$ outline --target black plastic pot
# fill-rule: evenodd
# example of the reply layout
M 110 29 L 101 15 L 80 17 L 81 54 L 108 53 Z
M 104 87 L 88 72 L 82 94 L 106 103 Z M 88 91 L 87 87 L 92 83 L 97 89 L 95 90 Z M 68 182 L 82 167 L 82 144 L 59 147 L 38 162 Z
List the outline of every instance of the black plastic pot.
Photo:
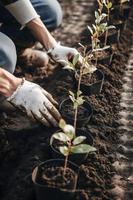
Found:
M 51 168 L 55 166 L 63 167 L 64 165 L 64 160 L 58 159 L 50 159 L 52 160 L 48 160 L 42 163 L 33 170 L 32 175 L 32 180 L 34 184 L 36 195 L 36 200 L 45 200 L 43 199 L 50 200 L 62 200 L 60 199 L 67 200 L 71 200 L 74 196 L 76 188 L 77 181 L 79 169 L 78 166 L 73 163 L 69 161 L 67 167 L 71 169 L 75 172 L 75 181 L 74 183 L 70 183 L 70 188 L 68 189 L 64 189 L 47 185 L 45 185 L 39 182 L 39 178 L 42 172 L 43 168 L 51 167 Z
M 105 50 L 107 53 L 108 54 L 103 57 L 98 58 L 97 63 L 105 65 L 108 65 L 108 67 L 111 63 L 113 58 L 113 54 L 111 46 L 109 49 Z
M 101 70 L 97 70 L 93 73 L 97 76 L 97 81 L 95 83 L 91 84 L 87 83 L 89 84 L 85 84 L 81 82 L 81 90 L 83 94 L 84 95 L 88 96 L 93 95 L 97 95 L 101 93 L 102 88 L 104 80 L 104 75 L 102 71 Z M 76 84 L 77 86 L 77 81 L 78 81 L 76 77 Z
M 131 8 L 128 4 L 124 4 L 126 5 L 123 5 L 123 10 L 122 8 L 121 16 L 123 20 L 127 20 L 129 17 L 130 12 Z
M 86 159 L 88 155 L 88 153 L 84 153 L 86 154 L 70 154 L 68 158 L 69 160 L 70 161 L 71 161 L 76 164 L 80 166 Z M 92 135 L 87 131 L 85 131 L 81 129 L 77 129 L 76 134 L 76 136 L 85 136 L 86 138 L 83 143 L 84 144 L 88 144 L 92 146 L 94 141 Z M 64 156 L 55 148 L 55 144 L 53 141 L 53 144 L 51 146 L 52 152 L 52 156 L 53 158 L 57 158 L 64 159 Z
M 111 23 L 116 27 L 117 30 L 123 31 L 125 23 L 124 25 L 124 22 L 121 20 L 117 20 L 119 21 L 115 21 Z
M 81 128 L 87 124 L 89 122 L 93 112 L 91 104 L 86 100 L 85 100 L 83 104 L 80 107 L 79 105 L 79 110 L 77 118 L 77 128 Z M 69 124 L 73 125 L 74 123 L 74 116 L 71 114 L 73 112 L 73 108 L 72 101 L 68 98 L 64 100 L 63 100 L 60 105 L 59 108 L 59 110 L 62 116 L 68 124 Z M 72 110 L 72 111 L 71 113 L 71 109 L 69 113 L 67 112 L 65 112 L 66 107 L 67 108 L 71 108 Z M 79 116 L 80 110 L 82 109 L 83 114 L 81 115 L 83 116 Z
M 117 29 L 110 29 L 108 33 L 107 40 L 107 45 L 115 44 L 119 42 L 119 33 Z M 105 34 L 103 35 L 100 37 L 99 36 L 100 41 L 104 44 L 105 40 Z
M 101 59 L 97 59 L 99 60 L 97 61 L 99 64 L 108 65 L 108 66 L 112 63 L 113 55 L 113 54 L 109 55 L 108 55 Z
M 112 10 L 111 11 L 111 18 L 116 19 L 127 20 L 129 17 L 130 12 L 131 8 L 132 7 L 128 4 L 130 3 L 124 3 L 122 7 L 122 9 L 120 12 L 120 5 L 118 5 L 114 6 Z

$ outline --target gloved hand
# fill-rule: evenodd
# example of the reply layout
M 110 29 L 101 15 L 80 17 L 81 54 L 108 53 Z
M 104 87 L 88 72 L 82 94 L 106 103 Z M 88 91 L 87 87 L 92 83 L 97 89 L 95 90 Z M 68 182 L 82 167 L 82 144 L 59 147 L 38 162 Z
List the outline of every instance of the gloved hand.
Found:
M 63 65 L 64 67 L 69 66 L 69 65 L 68 61 L 73 57 L 78 54 L 79 54 L 79 60 L 78 60 L 81 65 L 84 63 L 83 58 L 78 51 L 74 48 L 72 48 L 60 45 L 60 43 L 58 43 L 54 46 L 55 47 L 51 49 L 48 51 L 49 55 L 53 58 L 52 59 L 59 63 Z M 96 69 L 96 68 L 94 65 L 90 65 L 90 64 L 86 62 L 85 65 L 87 69 L 88 73 L 93 73 Z
M 46 126 L 51 126 L 49 125 L 58 126 L 58 122 L 61 117 L 59 113 L 55 107 L 56 104 L 57 106 L 57 103 L 52 97 L 49 93 L 38 85 L 34 83 L 24 80 L 22 84 L 23 85 L 18 86 L 18 87 L 14 93 L 9 97 L 6 99 L 10 102 L 15 106 L 19 108 L 23 111 L 26 111 L 27 115 L 38 120 L 44 124 Z
M 79 54 L 79 62 L 82 63 L 82 59 L 83 59 L 81 55 L 79 53 L 75 48 L 72 48 L 60 45 L 60 43 L 58 43 L 53 47 L 55 48 L 50 49 L 48 52 L 48 53 L 52 58 L 53 60 L 57 62 L 63 64 L 61 65 L 66 66 L 68 64 L 68 60 L 72 58 L 74 56 L 78 54 Z

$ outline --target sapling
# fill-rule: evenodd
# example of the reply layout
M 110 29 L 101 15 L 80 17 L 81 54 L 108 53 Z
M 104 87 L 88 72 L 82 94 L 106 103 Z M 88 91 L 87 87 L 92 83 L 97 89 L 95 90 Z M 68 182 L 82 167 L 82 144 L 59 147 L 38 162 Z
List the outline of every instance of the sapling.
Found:
M 108 48 L 111 47 L 106 45 L 107 41 L 107 35 L 105 34 L 105 42 L 104 47 L 101 47 L 101 43 L 99 38 L 100 38 L 105 32 L 106 34 L 109 29 L 116 28 L 113 26 L 108 26 L 108 23 L 102 21 L 106 18 L 107 14 L 103 13 L 100 14 L 100 12 L 95 11 L 95 24 L 92 24 L 92 27 L 88 26 L 88 28 L 91 34 L 92 48 L 92 53 L 95 55 L 96 59 L 95 57 L 96 63 L 95 61 L 95 66 L 97 66 L 97 61 L 98 59 L 96 55 L 98 53 L 96 52 L 103 51 Z
M 75 112 L 74 113 L 74 128 L 76 131 L 77 119 L 79 105 L 80 107 L 84 102 L 84 96 L 83 96 L 81 91 L 80 88 L 82 77 L 84 75 L 90 73 L 88 74 L 92 74 L 96 69 L 96 67 L 95 66 L 91 64 L 92 54 L 90 53 L 86 54 L 86 49 L 83 45 L 79 44 L 83 47 L 84 51 L 83 54 L 82 61 L 81 65 L 79 69 L 77 69 L 77 66 L 76 68 L 79 58 L 80 55 L 78 54 L 75 56 L 74 57 L 72 63 L 70 61 L 69 64 L 70 66 L 67 67 L 67 69 L 71 69 L 75 71 L 75 77 L 77 74 L 78 78 L 78 82 L 77 91 L 75 93 L 71 91 L 69 91 L 69 95 L 70 99 L 71 100 L 73 104 L 73 108 Z
M 110 17 L 110 10 L 111 10 L 113 5 L 111 0 L 105 0 L 103 1 L 105 8 L 106 6 L 107 12 L 107 20 L 109 23 Z
M 75 130 L 75 129 L 72 125 L 68 124 L 62 119 L 61 119 L 59 123 L 59 127 L 61 128 L 61 131 L 54 133 L 51 138 L 50 143 L 52 144 L 54 140 L 57 140 L 61 142 L 63 144 L 57 147 L 62 155 L 63 154 L 65 156 L 64 169 L 64 174 L 65 176 L 68 160 L 68 158 L 70 154 L 81 154 L 88 153 L 96 151 L 96 148 L 91 146 L 92 145 L 84 144 L 83 143 L 87 137 L 83 136 L 80 136 L 76 137 Z
M 103 34 L 106 30 L 105 31 L 105 27 L 107 27 L 107 23 L 102 22 L 106 17 L 107 15 L 104 13 L 100 13 L 96 11 L 95 12 L 95 24 L 92 24 L 92 28 L 91 26 L 88 26 L 88 28 L 91 34 L 92 47 L 92 51 L 97 49 L 100 48 L 100 42 L 99 37 L 103 35 Z
M 111 11 L 113 4 L 112 5 L 112 1 L 108 0 L 105 0 L 103 1 L 105 8 L 106 6 L 107 12 L 107 22 L 109 22 L 110 18 L 110 9 Z M 107 29 L 105 33 L 105 44 L 104 42 L 105 46 L 106 46 L 108 34 L 108 30 L 110 29 Z
M 104 4 L 104 0 L 97 0 L 99 7 L 98 12 L 99 10 L 99 12 L 101 15 L 103 10 Z

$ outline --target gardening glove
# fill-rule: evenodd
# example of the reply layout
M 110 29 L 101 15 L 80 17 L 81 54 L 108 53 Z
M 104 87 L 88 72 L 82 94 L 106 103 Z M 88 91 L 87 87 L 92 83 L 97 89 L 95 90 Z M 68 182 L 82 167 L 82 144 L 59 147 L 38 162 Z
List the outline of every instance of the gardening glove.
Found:
M 23 111 L 26 111 L 27 115 L 39 121 L 45 125 L 46 126 L 51 126 L 49 125 L 58 126 L 58 122 L 60 118 L 61 118 L 59 113 L 55 107 L 56 104 L 57 106 L 57 103 L 47 91 L 42 88 L 38 85 L 34 83 L 27 81 L 24 79 L 23 78 L 23 82 L 10 97 L 7 98 L 7 100 L 15 106 L 19 108 Z
M 63 65 L 64 66 L 68 65 L 68 60 L 69 60 L 74 56 L 80 53 L 74 48 L 72 48 L 60 45 L 60 43 L 57 43 L 54 47 L 49 50 L 48 49 L 48 54 L 50 55 L 53 60 Z M 81 55 L 79 55 L 79 62 L 82 63 L 82 59 L 83 59 Z

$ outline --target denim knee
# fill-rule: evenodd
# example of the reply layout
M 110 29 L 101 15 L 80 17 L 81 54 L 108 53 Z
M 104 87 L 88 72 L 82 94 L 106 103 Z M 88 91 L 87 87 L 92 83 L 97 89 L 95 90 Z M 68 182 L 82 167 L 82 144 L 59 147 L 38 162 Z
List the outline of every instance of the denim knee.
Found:
M 39 15 L 40 15 L 41 19 L 48 29 L 51 31 L 55 29 L 61 24 L 62 20 L 62 10 L 60 5 L 58 1 L 56 0 L 31 0 L 32 3 L 35 9 Z
M 15 69 L 16 65 L 17 56 L 16 55 L 16 49 L 14 44 L 11 39 L 4 34 L 0 32 L 0 67 L 4 68 L 6 70 L 11 73 L 13 73 Z

